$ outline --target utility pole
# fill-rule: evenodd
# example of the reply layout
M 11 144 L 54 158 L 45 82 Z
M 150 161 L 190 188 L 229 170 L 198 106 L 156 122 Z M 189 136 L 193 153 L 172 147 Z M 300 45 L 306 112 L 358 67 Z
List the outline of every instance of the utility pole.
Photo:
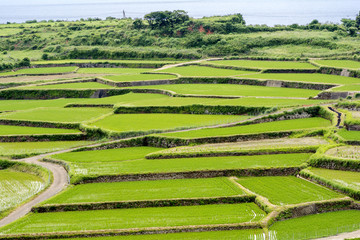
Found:
M 123 12 L 123 18 L 126 18 L 126 14 L 124 9 Z

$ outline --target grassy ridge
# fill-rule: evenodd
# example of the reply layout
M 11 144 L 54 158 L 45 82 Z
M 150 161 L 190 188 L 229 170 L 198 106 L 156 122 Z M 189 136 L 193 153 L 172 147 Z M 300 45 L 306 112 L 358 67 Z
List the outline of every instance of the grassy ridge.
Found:
M 343 195 L 337 193 L 315 184 L 295 177 L 266 177 L 244 178 L 240 178 L 236 181 L 242 185 L 252 191 L 269 199 L 273 204 L 280 205 L 296 204 L 315 201 L 319 201 L 326 200 L 343 197 Z
M 227 136 L 245 134 L 263 133 L 270 132 L 282 131 L 297 130 L 305 129 L 320 128 L 329 127 L 332 125 L 329 121 L 322 118 L 306 118 L 304 119 L 299 119 L 278 121 L 272 122 L 255 124 L 240 126 L 224 128 L 204 129 L 181 132 L 169 133 L 160 134 L 163 136 L 171 137 L 188 138 L 196 138 L 218 136 Z
M 189 198 L 222 197 L 244 195 L 245 193 L 226 178 L 211 178 L 209 179 L 188 179 L 168 180 L 148 181 L 132 182 L 110 183 L 99 183 L 78 185 L 69 189 L 57 196 L 45 202 L 44 204 L 55 204 L 78 203 L 108 202 L 123 201 L 149 200 L 172 199 Z
M 195 206 L 177 207 L 150 208 L 138 209 L 105 210 L 76 212 L 70 212 L 50 213 L 32 214 L 5 227 L 0 229 L 0 233 L 26 233 L 49 232 L 93 230 L 140 228 L 153 227 L 166 227 L 185 226 L 240 223 L 245 222 L 255 222 L 261 220 L 266 214 L 253 203 L 244 203 L 244 204 Z M 106 219 L 106 224 L 103 220 Z

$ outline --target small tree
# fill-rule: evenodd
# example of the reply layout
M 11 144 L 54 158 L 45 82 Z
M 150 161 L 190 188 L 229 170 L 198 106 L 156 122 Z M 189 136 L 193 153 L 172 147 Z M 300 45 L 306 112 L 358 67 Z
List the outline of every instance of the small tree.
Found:
M 136 19 L 133 23 L 133 28 L 136 29 L 142 29 L 144 26 L 143 21 L 140 19 Z
M 42 56 L 42 60 L 48 60 L 49 58 L 48 54 L 44 53 Z
M 359 30 L 360 28 L 360 10 L 359 13 L 356 17 L 355 21 L 355 25 Z

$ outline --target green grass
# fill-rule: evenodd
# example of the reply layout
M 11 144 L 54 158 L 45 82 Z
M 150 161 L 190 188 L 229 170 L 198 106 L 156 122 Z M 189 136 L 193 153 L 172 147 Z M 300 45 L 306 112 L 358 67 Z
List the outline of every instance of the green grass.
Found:
M 100 163 L 94 162 L 69 162 L 70 168 L 70 175 L 74 178 L 73 181 L 77 181 L 77 177 L 86 176 L 115 175 L 138 174 L 177 172 L 183 172 L 207 170 L 245 169 L 256 168 L 294 167 L 299 166 L 307 161 L 311 154 L 280 154 L 276 155 L 267 155 L 245 156 L 217 157 L 189 158 L 163 159 L 154 159 L 150 160 L 146 159 L 142 159 L 127 161 L 113 162 L 109 161 Z M 67 157 L 62 156 L 55 158 L 60 160 L 67 161 Z
M 324 74 L 320 74 L 314 73 L 315 74 L 301 73 L 265 73 L 261 74 L 251 74 L 240 77 L 247 78 L 265 80 L 278 80 L 285 81 L 308 82 L 315 83 L 330 84 L 354 84 L 359 83 L 359 79 L 335 75 Z
M 33 64 L 37 65 L 50 64 L 60 64 L 79 63 L 102 63 L 106 62 L 111 63 L 126 63 L 124 64 L 131 63 L 145 63 L 143 64 L 152 63 L 167 63 L 165 64 L 179 63 L 183 61 L 173 60 L 113 60 L 105 59 L 101 60 L 93 59 L 66 59 L 64 60 L 56 60 L 40 61 L 36 61 L 31 64 Z
M 120 229 L 156 227 L 192 226 L 201 225 L 226 224 L 248 222 L 255 222 L 260 220 L 266 215 L 260 208 L 253 203 L 245 203 L 243 204 L 232 204 L 196 206 L 176 207 L 149 208 L 135 209 L 105 210 L 74 212 L 45 213 L 29 215 L 1 229 L 0 232 L 4 234 L 52 232 L 77 231 L 91 230 Z
M 314 62 L 320 65 L 334 67 L 338 68 L 355 69 L 360 69 L 360 63 L 359 61 L 345 60 L 314 60 Z
M 337 134 L 341 137 L 345 139 L 347 141 L 360 141 L 360 131 L 347 131 L 346 129 L 343 129 L 339 130 Z
M 61 150 L 75 147 L 84 145 L 91 144 L 91 142 L 81 141 L 57 141 L 53 142 L 18 142 L 4 143 L 0 143 L 0 156 L 9 156 L 16 155 L 31 154 L 31 155 L 58 151 Z
M 145 131 L 162 130 L 166 130 L 182 128 L 187 128 L 201 126 L 205 126 L 229 123 L 234 122 L 240 121 L 249 118 L 248 116 L 214 115 L 207 115 L 185 114 L 115 114 L 90 124 L 90 126 L 97 127 L 108 130 L 118 132 Z
M 182 76 L 191 76 L 212 77 L 219 77 L 234 76 L 238 75 L 249 74 L 253 72 L 236 70 L 226 69 L 222 69 L 209 67 L 201 66 L 186 66 L 184 67 L 175 67 L 163 70 L 157 72 L 172 73 L 178 74 Z
M 1 198 L 0 205 L 0 213 L 17 205 L 23 202 L 38 193 L 44 189 L 45 185 L 41 178 L 31 174 L 21 172 L 17 172 L 9 170 L 0 170 L 0 194 Z
M 76 72 L 78 73 L 82 73 L 101 74 L 130 74 L 146 72 L 152 71 L 155 69 L 139 68 L 81 68 Z
M 189 138 L 214 137 L 217 136 L 226 136 L 246 134 L 252 134 L 272 132 L 290 131 L 297 130 L 309 129 L 330 127 L 332 122 L 322 118 L 316 117 L 314 118 L 310 118 L 289 120 L 277 121 L 264 123 L 245 125 L 232 127 L 222 128 L 215 128 L 207 129 L 193 130 L 181 132 L 168 133 L 160 134 L 168 137 Z
M 251 240 L 255 238 L 255 235 L 257 240 L 265 240 L 264 234 L 261 229 L 249 229 L 247 230 L 218 231 L 186 233 L 187 232 L 181 233 L 164 234 L 146 235 L 147 236 L 141 235 L 122 236 L 108 237 L 99 237 L 91 238 L 91 240 L 142 240 L 145 238 L 148 240 L 170 240 L 168 239 L 177 240 L 217 240 L 221 239 L 232 240 L 240 240 L 238 239 L 247 240 Z M 89 238 L 76 238 L 76 240 L 89 240 Z M 62 240 L 74 240 L 72 239 L 59 239 Z
M 359 229 L 360 225 L 360 211 L 356 210 L 349 210 L 345 211 L 331 212 L 306 216 L 289 220 L 277 222 L 269 229 L 274 238 L 280 240 L 296 239 L 298 240 L 313 239 L 328 236 L 336 235 L 343 232 L 349 232 L 354 231 Z
M 281 61 L 264 61 L 242 60 L 223 60 L 221 61 L 209 61 L 204 63 L 206 64 L 210 64 L 214 65 L 227 66 L 242 67 L 246 68 L 263 69 L 316 69 L 318 68 L 309 63 L 303 62 Z
M 245 193 L 226 178 L 209 178 L 207 179 L 188 179 L 166 180 L 130 182 L 110 183 L 99 183 L 78 185 L 74 186 L 57 196 L 45 202 L 45 204 L 57 204 L 80 203 L 105 202 L 124 201 L 149 200 L 195 198 L 222 197 L 244 195 Z
M 241 185 L 254 192 L 269 199 L 270 202 L 277 205 L 283 205 L 296 204 L 317 201 L 327 200 L 331 199 L 345 197 L 342 195 L 308 181 L 292 176 L 289 177 L 254 177 L 240 178 L 237 180 Z
M 52 156 L 55 158 L 66 159 L 67 162 L 92 162 L 90 163 L 98 162 L 96 163 L 112 162 L 127 161 L 131 160 L 142 159 L 148 154 L 162 150 L 162 148 L 148 147 L 132 147 L 128 148 L 123 148 L 91 151 L 69 152 L 56 155 Z
M 129 88 L 142 89 L 158 89 L 172 91 L 179 94 L 203 95 L 226 96 L 253 96 L 260 97 L 258 96 L 269 97 L 278 97 L 301 98 L 307 98 L 312 97 L 318 95 L 321 91 L 304 89 L 286 88 L 271 87 L 259 86 L 243 85 L 225 84 L 176 84 L 174 85 L 159 85 L 153 86 L 131 87 Z
M 66 73 L 75 71 L 78 68 L 74 67 L 49 67 L 47 68 L 37 68 L 21 69 L 15 72 L 17 74 L 27 74 L 31 75 L 34 74 L 45 74 L 43 75 L 49 74 Z
M 338 92 L 353 91 L 360 91 L 360 84 L 354 84 L 350 85 L 347 85 L 339 87 L 333 88 L 332 87 L 331 91 Z
M 103 84 L 95 82 L 86 82 L 82 83 L 73 83 L 53 84 L 47 85 L 29 86 L 21 87 L 21 89 L 110 89 L 115 88 L 108 85 Z
M 337 184 L 344 187 L 352 189 L 356 191 L 360 191 L 360 173 L 358 172 L 343 171 L 337 170 L 333 170 L 317 168 L 311 168 L 306 171 L 308 171 L 320 177 Z
M 0 125 L 0 136 L 11 135 L 27 135 L 46 134 L 59 134 L 78 133 L 82 133 L 78 130 L 72 129 L 61 129 L 51 128 L 31 127 L 18 126 L 4 125 Z
M 87 121 L 98 118 L 103 115 L 110 113 L 113 109 L 93 108 L 37 108 L 37 109 L 21 111 L 12 113 L 6 113 L 0 114 L 0 119 L 21 120 L 53 122 L 77 123 L 80 122 Z
M 102 77 L 104 78 L 112 81 L 121 82 L 129 82 L 142 81 L 161 80 L 174 79 L 178 77 L 174 75 L 162 74 L 134 74 L 132 75 L 123 75 L 117 76 L 115 75 Z

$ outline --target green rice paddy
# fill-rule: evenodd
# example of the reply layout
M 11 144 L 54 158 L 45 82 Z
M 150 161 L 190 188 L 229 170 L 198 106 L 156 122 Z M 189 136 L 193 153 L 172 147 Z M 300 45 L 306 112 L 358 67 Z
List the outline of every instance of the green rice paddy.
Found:
M 114 75 L 102 77 L 108 80 L 119 82 L 130 82 L 143 81 L 162 80 L 174 79 L 178 77 L 177 76 L 168 74 L 134 74 L 130 75 L 118 75 L 120 76 Z
M 220 197 L 224 197 L 242 195 L 246 195 L 243 191 L 226 178 L 210 178 L 206 179 L 186 179 L 168 180 L 146 181 L 130 182 L 108 183 L 100 183 L 76 185 L 55 197 L 44 203 L 47 204 L 57 204 L 80 203 L 106 202 L 125 201 L 151 200 L 170 199 L 199 198 Z
M 81 83 L 69 83 L 55 84 L 43 85 L 31 86 L 21 87 L 21 89 L 110 89 L 115 88 L 108 85 L 103 84 L 95 82 L 85 82 Z
M 223 66 L 227 66 L 242 67 L 246 68 L 263 69 L 316 69 L 318 68 L 309 63 L 305 62 L 282 61 L 268 61 L 246 60 L 221 60 L 219 61 L 208 61 L 204 63 L 207 64 Z
M 337 198 L 343 197 L 343 195 L 337 193 L 308 181 L 298 178 L 292 176 L 288 177 L 254 177 L 240 178 L 236 181 L 243 186 L 255 193 L 268 198 L 271 203 L 278 205 L 283 205 L 296 204 L 308 202 L 327 200 Z
M 172 73 L 178 74 L 182 76 L 191 76 L 210 77 L 223 77 L 240 75 L 249 74 L 253 72 L 236 70 L 226 69 L 215 68 L 202 66 L 187 66 L 183 67 L 175 67 L 163 70 L 157 72 Z
M 360 131 L 349 131 L 345 129 L 342 129 L 338 131 L 337 134 L 341 137 L 347 141 L 360 141 Z
M 10 113 L 6 113 L 0 114 L 0 119 L 18 120 L 29 121 L 55 122 L 73 123 L 77 123 L 92 120 L 100 117 L 113 111 L 111 109 L 97 108 L 36 108 L 38 109 L 27 110 Z
M 159 89 L 163 90 L 172 91 L 178 94 L 201 95 L 222 96 L 226 96 L 267 97 L 277 97 L 300 98 L 306 98 L 313 97 L 319 94 L 321 91 L 304 89 L 286 88 L 271 87 L 259 86 L 245 85 L 223 84 L 175 84 L 173 85 L 160 85 L 152 86 L 132 87 L 129 89 Z
M 25 75 L 30 74 L 28 75 L 37 74 L 45 75 L 48 74 L 53 74 L 66 73 L 73 72 L 78 68 L 76 67 L 47 67 L 45 68 L 35 68 L 21 69 L 15 72 L 17 74 L 23 74 Z
M 335 235 L 344 232 L 350 232 L 359 229 L 360 223 L 360 211 L 356 210 L 348 210 L 346 211 L 331 212 L 305 216 L 288 220 L 277 222 L 270 227 L 270 235 L 274 239 L 282 240 L 295 239 L 301 240 L 310 239 L 314 239 L 327 236 Z
M 161 131 L 173 129 L 186 128 L 196 127 L 201 126 L 205 126 L 235 122 L 244 120 L 250 117 L 246 116 L 214 115 L 180 114 L 114 114 L 95 122 L 91 123 L 90 126 L 100 128 L 111 131 L 120 132 L 150 131 L 156 130 Z
M 79 73 L 83 73 L 90 74 L 88 73 L 95 74 L 130 74 L 146 72 L 152 71 L 155 69 L 139 68 L 81 68 L 76 72 Z
M 347 85 L 339 87 L 333 88 L 332 87 L 331 91 L 337 92 L 356 91 L 360 91 L 360 84 L 354 84 L 350 85 Z
M 13 135 L 38 135 L 45 134 L 49 135 L 54 134 L 65 134 L 78 133 L 82 133 L 78 130 L 72 129 L 61 129 L 51 128 L 31 127 L 16 126 L 6 125 L 0 125 L 0 136 Z
M 42 179 L 34 175 L 26 173 L 20 172 L 16 172 L 11 170 L 5 169 L 7 170 L 0 170 L 0 197 L 1 195 L 0 204 L 0 213 L 13 207 L 21 203 L 43 190 L 45 186 L 45 184 Z
M 359 61 L 345 60 L 314 60 L 314 62 L 320 65 L 332 67 L 338 68 L 355 69 L 360 69 L 360 63 Z
M 347 77 L 343 76 L 326 74 L 321 74 L 313 73 L 315 74 L 303 73 L 264 73 L 262 74 L 251 74 L 244 76 L 241 77 L 246 78 L 254 79 L 269 80 L 277 80 L 286 81 L 305 82 L 316 83 L 329 84 L 354 84 L 359 83 L 360 80 L 356 78 Z
M 78 212 L 67 212 L 32 214 L 0 229 L 0 233 L 4 234 L 54 232 L 94 230 L 126 229 L 135 228 L 141 229 L 151 227 L 165 227 L 188 226 L 238 223 L 247 222 L 255 222 L 261 220 L 266 214 L 258 206 L 253 203 L 246 203 L 242 204 L 234 204 L 212 205 L 197 206 L 175 207 L 149 208 L 133 209 L 107 210 L 88 211 Z
M 289 120 L 277 121 L 265 123 L 245 125 L 235 126 L 235 127 L 203 129 L 197 130 L 193 130 L 181 132 L 166 133 L 160 134 L 168 137 L 187 138 L 200 138 L 205 137 L 226 136 L 246 134 L 251 134 L 272 132 L 283 131 L 291 131 L 307 129 L 323 128 L 330 127 L 331 125 L 330 121 L 322 118 L 314 117 L 316 118 L 310 118 Z

